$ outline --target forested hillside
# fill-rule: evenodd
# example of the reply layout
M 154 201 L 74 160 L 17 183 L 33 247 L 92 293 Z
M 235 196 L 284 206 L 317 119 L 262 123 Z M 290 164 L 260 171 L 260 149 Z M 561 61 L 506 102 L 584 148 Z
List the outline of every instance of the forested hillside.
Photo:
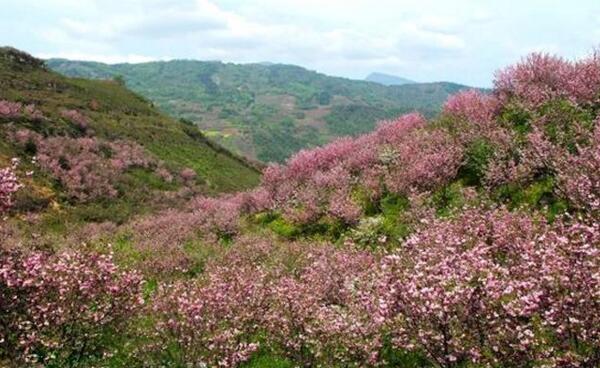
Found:
M 182 60 L 175 61 L 109 65 L 100 63 L 54 59 L 48 61 L 49 67 L 68 76 L 107 79 L 116 78 L 125 82 L 128 87 L 153 101 L 163 111 L 173 116 L 191 121 L 200 126 L 204 133 L 235 152 L 266 162 L 281 162 L 300 149 L 324 144 L 339 136 L 362 134 L 373 130 L 377 121 L 417 110 L 429 117 L 439 112 L 442 104 L 449 95 L 466 87 L 461 85 L 446 82 L 386 86 L 375 83 L 327 76 L 292 65 L 239 64 Z

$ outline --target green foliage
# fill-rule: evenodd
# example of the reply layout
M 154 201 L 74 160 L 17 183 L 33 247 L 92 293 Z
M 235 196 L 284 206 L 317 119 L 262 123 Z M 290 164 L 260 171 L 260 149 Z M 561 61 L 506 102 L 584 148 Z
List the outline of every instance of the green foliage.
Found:
M 481 184 L 487 169 L 488 163 L 494 152 L 492 144 L 485 140 L 477 140 L 469 145 L 465 153 L 465 158 L 463 166 L 460 168 L 458 176 L 464 180 L 465 184 L 477 186 Z
M 432 363 L 425 358 L 424 354 L 421 354 L 403 351 L 391 348 L 388 344 L 383 350 L 382 354 L 385 359 L 388 363 L 384 366 L 392 368 L 393 367 L 404 368 L 418 368 L 435 367 Z
M 347 230 L 347 226 L 337 220 L 325 217 L 315 222 L 308 224 L 296 224 L 286 219 L 278 213 L 263 213 L 254 216 L 253 221 L 260 226 L 268 229 L 274 233 L 286 239 L 310 238 L 334 241 L 340 238 L 344 231 Z
M 466 87 L 456 84 L 446 83 L 415 84 L 400 86 L 386 86 L 374 83 L 331 77 L 291 65 L 238 64 L 181 60 L 135 64 L 110 65 L 99 63 L 53 59 L 48 61 L 49 67 L 68 76 L 107 79 L 123 76 L 131 89 L 153 101 L 163 111 L 173 116 L 196 122 L 202 130 L 216 130 L 223 133 L 214 137 L 221 143 L 233 148 L 238 153 L 264 161 L 281 162 L 298 150 L 319 145 L 343 135 L 355 135 L 372 130 L 376 121 L 397 116 L 402 113 L 417 110 L 429 117 L 437 113 L 447 96 Z M 291 126 L 283 126 L 289 121 Z
M 380 247 L 384 244 L 395 246 L 399 239 L 405 238 L 411 231 L 411 226 L 405 219 L 406 210 L 410 208 L 410 201 L 406 197 L 393 194 L 387 194 L 376 202 L 370 201 L 363 198 L 362 202 L 367 216 L 362 218 L 357 225 L 349 229 L 345 229 L 345 237 L 360 245 L 370 247 Z M 360 198 L 359 192 L 357 195 Z
M 352 197 L 355 203 L 359 204 L 363 211 L 366 216 L 372 216 L 376 215 L 380 213 L 380 209 L 378 201 L 377 201 L 370 197 L 369 193 L 359 186 L 353 190 Z
M 184 244 L 184 251 L 187 257 L 192 263 L 187 272 L 190 277 L 194 277 L 203 273 L 207 260 L 215 256 L 215 248 L 207 246 L 204 242 L 198 241 L 189 241 Z
M 459 181 L 457 181 L 441 188 L 432 194 L 432 200 L 438 216 L 443 217 L 449 216 L 455 209 L 459 209 L 465 204 L 465 200 L 461 190 L 463 188 L 463 184 Z
M 512 129 L 519 134 L 523 136 L 531 131 L 531 113 L 524 108 L 516 105 L 507 105 L 499 118 L 500 122 L 504 125 Z
M 402 215 L 410 206 L 410 202 L 407 197 L 393 194 L 388 194 L 381 199 L 380 204 L 381 212 L 384 218 L 382 228 L 385 233 L 394 239 L 398 239 L 406 237 L 411 232 L 410 227 L 404 220 Z
M 551 176 L 544 176 L 533 182 L 526 185 L 513 184 L 506 184 L 498 188 L 493 195 L 497 201 L 507 204 L 510 209 L 525 207 L 532 209 L 541 210 L 546 216 L 549 221 L 553 221 L 557 216 L 563 214 L 569 209 L 566 201 L 557 198 L 555 191 L 555 179 Z
M 124 86 L 125 84 L 125 78 L 121 75 L 116 75 L 113 77 L 113 81 L 114 81 L 118 84 Z
M 302 231 L 300 228 L 280 217 L 276 217 L 275 219 L 268 223 L 268 228 L 277 234 L 285 238 L 294 238 L 300 235 Z
M 294 153 L 304 148 L 311 146 L 313 142 L 321 142 L 318 130 L 309 126 L 301 128 L 294 127 L 294 121 L 290 118 L 286 118 L 278 124 L 265 124 L 250 128 L 253 132 L 254 142 L 257 148 L 257 158 L 264 162 L 276 162 L 281 160 L 281 157 L 289 157 Z
M 579 127 L 590 132 L 594 126 L 594 116 L 590 111 L 574 105 L 570 102 L 566 100 L 553 100 L 541 107 L 540 113 L 546 117 L 544 128 L 544 132 L 551 142 L 558 144 L 566 148 L 572 153 L 576 152 L 577 146 L 588 142 L 583 142 L 578 140 L 580 136 Z
M 295 366 L 292 362 L 282 357 L 276 355 L 272 355 L 267 353 L 261 353 L 256 355 L 249 361 L 241 366 L 243 368 L 291 368 Z
M 169 183 L 165 181 L 161 178 L 154 172 L 150 170 L 141 168 L 135 168 L 128 171 L 125 180 L 126 182 L 124 186 L 128 189 L 139 187 L 146 187 L 154 190 L 167 191 L 172 191 L 177 189 L 180 187 L 174 182 Z
M 392 108 L 386 108 L 375 106 L 354 104 L 348 105 L 334 106 L 329 114 L 325 118 L 329 131 L 333 134 L 338 136 L 363 134 L 374 130 L 375 126 L 378 121 L 398 116 L 409 111 L 409 109 L 404 110 Z

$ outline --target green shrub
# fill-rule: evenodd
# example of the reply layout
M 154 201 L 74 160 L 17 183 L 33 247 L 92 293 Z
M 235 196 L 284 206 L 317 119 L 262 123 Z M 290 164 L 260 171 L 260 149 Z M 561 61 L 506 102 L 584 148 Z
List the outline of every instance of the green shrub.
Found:
M 524 109 L 524 108 L 517 105 L 512 104 L 506 106 L 500 116 L 500 122 L 505 126 L 513 130 L 519 134 L 523 136 L 531 131 L 531 113 Z
M 458 177 L 464 180 L 466 185 L 480 185 L 486 172 L 489 161 L 494 152 L 492 144 L 486 140 L 480 139 L 470 144 L 466 150 L 464 163 L 459 170 Z
M 288 238 L 294 238 L 301 234 L 301 229 L 293 224 L 287 221 L 281 217 L 278 217 L 272 221 L 268 224 L 268 228 L 272 230 L 275 233 L 283 237 Z
M 437 215 L 441 217 L 445 217 L 450 215 L 454 209 L 457 209 L 463 207 L 465 203 L 465 199 L 462 192 L 463 186 L 461 182 L 457 181 L 441 188 L 432 194 L 432 201 L 436 210 Z
M 284 358 L 266 353 L 259 353 L 249 361 L 241 366 L 243 368 L 291 368 L 295 365 L 290 361 Z

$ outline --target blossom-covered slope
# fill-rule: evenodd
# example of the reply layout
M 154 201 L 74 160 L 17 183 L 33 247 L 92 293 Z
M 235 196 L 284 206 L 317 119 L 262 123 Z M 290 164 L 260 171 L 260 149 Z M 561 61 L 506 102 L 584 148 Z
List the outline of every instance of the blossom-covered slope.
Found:
M 124 224 L 104 223 L 86 227 L 58 241 L 44 236 L 52 250 L 33 249 L 27 241 L 3 249 L 0 267 L 0 356 L 8 362 L 53 366 L 370 367 L 598 367 L 600 361 L 600 57 L 596 54 L 575 62 L 548 55 L 534 54 L 497 73 L 492 94 L 466 90 L 448 99 L 440 116 L 428 121 L 416 113 L 381 123 L 374 132 L 355 138 L 340 139 L 321 148 L 299 152 L 284 164 L 265 168 L 260 186 L 248 191 L 216 197 L 197 196 L 182 206 L 139 216 Z M 28 188 L 9 166 L 0 177 L 2 208 L 10 208 L 13 196 Z
M 115 83 L 66 78 L 46 69 L 41 61 L 14 49 L 2 48 L 0 54 L 0 165 L 7 166 L 12 158 L 21 159 L 20 171 L 31 186 L 15 196 L 16 208 L 24 210 L 44 210 L 54 203 L 66 207 L 74 206 L 94 219 L 105 218 L 120 222 L 130 214 L 140 212 L 142 203 L 159 202 L 160 198 L 184 195 L 182 191 L 213 193 L 237 191 L 256 185 L 259 177 L 259 170 L 243 159 L 233 155 L 209 141 L 194 127 L 169 119 L 155 110 L 150 103 Z

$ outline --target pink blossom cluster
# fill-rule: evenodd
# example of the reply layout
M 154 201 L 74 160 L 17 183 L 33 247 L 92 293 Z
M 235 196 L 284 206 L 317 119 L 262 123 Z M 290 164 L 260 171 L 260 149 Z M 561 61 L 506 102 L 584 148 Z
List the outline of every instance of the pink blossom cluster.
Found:
M 21 113 L 23 105 L 21 103 L 17 102 L 13 102 L 5 100 L 0 100 L 0 116 L 6 118 L 17 118 L 21 116 Z
M 15 102 L 4 100 L 0 100 L 0 118 L 14 119 L 24 117 L 32 120 L 37 121 L 44 119 L 43 114 L 38 110 L 34 104 L 29 104 L 24 106 L 21 102 Z
M 384 320 L 376 317 L 378 310 L 376 302 L 378 297 L 372 279 L 372 273 L 377 267 L 376 257 L 367 251 L 335 250 L 328 246 L 314 246 L 304 251 L 303 259 L 293 274 L 282 274 L 274 281 L 268 292 L 269 307 L 263 323 L 271 349 L 279 349 L 294 362 L 306 366 L 373 366 L 380 362 L 381 358 L 379 354 L 383 344 L 383 334 Z
M 270 194 L 274 208 L 280 210 L 290 219 L 299 223 L 309 223 L 323 216 L 329 216 L 350 224 L 355 223 L 362 213 L 362 209 L 354 199 L 356 191 L 364 191 L 372 198 L 376 198 L 385 191 L 408 195 L 412 193 L 429 190 L 445 183 L 455 176 L 461 162 L 463 150 L 449 134 L 442 130 L 435 130 L 427 128 L 422 116 L 418 114 L 410 114 L 393 121 L 383 122 L 375 132 L 354 139 L 343 138 L 321 148 L 302 151 L 291 158 L 285 166 L 271 166 L 265 170 L 262 187 Z
M 132 236 L 132 242 L 135 250 L 139 255 L 139 262 L 134 266 L 145 274 L 155 275 L 159 274 L 164 276 L 174 274 L 186 273 L 193 266 L 193 262 L 184 249 L 185 243 L 195 238 L 199 232 L 201 221 L 199 214 L 193 212 L 170 209 L 135 220 L 127 227 Z
M 14 171 L 16 168 L 18 161 L 13 159 L 13 163 L 11 167 L 0 169 L 0 214 L 5 212 L 12 207 L 13 203 L 13 197 L 14 193 L 18 191 L 22 186 L 19 181 Z
M 107 353 L 106 334 L 122 333 L 130 318 L 136 314 L 143 302 L 141 295 L 142 278 L 136 273 L 120 271 L 114 263 L 110 255 L 89 254 L 67 251 L 52 255 L 41 252 L 25 254 L 13 251 L 1 253 L 0 261 L 0 354 L 3 359 L 8 359 L 27 365 L 42 363 L 46 365 L 60 366 Z
M 194 199 L 188 205 L 191 210 L 201 215 L 203 219 L 201 229 L 206 232 L 212 233 L 218 235 L 233 235 L 238 232 L 241 218 L 244 215 L 260 212 L 268 209 L 270 203 L 266 192 L 261 188 L 257 188 L 249 191 L 223 195 L 217 198 L 200 196 Z
M 120 175 L 129 168 L 134 167 L 149 168 L 157 162 L 140 146 L 133 142 L 123 140 L 110 142 L 93 137 L 73 138 L 60 136 L 44 137 L 29 130 L 19 130 L 14 135 L 16 143 L 25 146 L 29 144 L 35 144 L 37 162 L 42 169 L 50 174 L 62 184 L 70 198 L 83 202 L 106 197 L 114 197 L 118 194 L 115 185 Z
M 239 222 L 241 215 L 242 195 L 226 196 L 218 198 L 202 197 L 196 199 L 192 201 L 191 206 L 194 212 L 200 220 L 200 224 L 199 228 L 204 231 L 219 236 L 227 236 L 234 235 L 237 231 L 239 227 Z
M 242 239 L 227 256 L 210 264 L 201 280 L 165 286 L 154 306 L 160 316 L 159 331 L 168 331 L 167 339 L 175 339 L 184 352 L 183 360 L 196 364 L 234 366 L 259 347 L 277 352 L 304 366 L 374 366 L 386 364 L 383 349 L 387 341 L 399 351 L 423 355 L 437 366 L 452 367 L 462 364 L 475 364 L 483 366 L 506 366 L 516 362 L 549 366 L 594 366 L 598 364 L 600 344 L 600 316 L 595 312 L 600 306 L 600 226 L 562 220 L 550 225 L 543 220 L 523 213 L 474 208 L 453 219 L 435 221 L 415 234 L 399 248 L 381 258 L 370 251 L 334 248 L 328 245 L 278 244 L 262 239 Z M 169 345 L 162 339 L 157 348 Z
M 451 122 L 449 129 L 462 145 L 467 146 L 479 140 L 484 140 L 500 148 L 505 149 L 511 145 L 514 138 L 510 131 L 497 122 L 498 115 L 502 106 L 499 101 L 494 95 L 486 94 L 476 90 L 466 90 L 449 97 L 444 105 L 442 116 Z
M 568 200 L 570 205 L 585 214 L 598 211 L 598 192 L 600 187 L 598 175 L 599 126 L 597 112 L 600 94 L 600 58 L 596 53 L 582 60 L 571 62 L 558 57 L 540 54 L 532 54 L 517 64 L 498 72 L 493 94 L 487 96 L 475 91 L 466 91 L 450 98 L 444 108 L 444 116 L 449 117 L 452 123 L 450 128 L 463 144 L 468 145 L 474 142 L 484 142 L 492 151 L 489 161 L 485 163 L 484 183 L 492 188 L 505 184 L 514 184 L 524 187 L 541 176 L 552 176 L 556 184 L 555 193 L 559 198 Z M 517 109 L 522 114 L 520 123 L 522 131 L 516 132 L 511 125 L 515 123 L 503 113 Z
M 487 95 L 476 90 L 470 89 L 471 90 L 462 91 L 448 98 L 443 107 L 444 114 L 476 124 L 489 124 L 495 120 L 496 111 L 499 106 L 498 101 L 491 95 Z
M 175 341 L 180 355 L 179 360 L 187 365 L 218 367 L 233 367 L 249 359 L 258 348 L 258 344 L 253 339 L 253 335 L 257 330 L 263 311 L 267 306 L 264 296 L 266 292 L 265 275 L 260 268 L 238 267 L 233 265 L 213 268 L 207 271 L 206 280 L 183 282 L 165 285 L 160 289 L 153 306 L 154 312 L 159 321 L 156 326 L 155 340 L 152 349 L 161 355 Z
M 80 130 L 85 130 L 89 127 L 90 119 L 78 110 L 72 109 L 63 109 L 61 112 L 61 116 L 77 126 Z
M 143 147 L 136 143 L 125 140 L 116 140 L 116 141 L 107 142 L 111 152 L 110 161 L 111 166 L 118 171 L 124 171 L 132 167 L 149 168 L 158 163 Z
M 521 213 L 512 213 L 502 210 L 469 210 L 456 219 L 436 222 L 407 241 L 402 249 L 385 258 L 381 266 L 379 314 L 388 321 L 395 346 L 406 350 L 423 352 L 439 366 L 450 367 L 468 362 L 494 366 L 503 366 L 514 362 L 535 363 L 550 366 L 593 366 L 599 363 L 600 333 L 600 318 L 598 314 L 600 289 L 600 229 L 597 224 L 590 226 L 578 223 L 566 224 L 561 221 L 551 226 Z
M 184 182 L 187 183 L 191 183 L 197 178 L 197 174 L 193 169 L 189 168 L 185 168 L 180 171 L 179 175 Z
M 589 57 L 578 61 L 572 62 L 559 57 L 546 54 L 534 53 L 525 58 L 519 63 L 499 71 L 496 75 L 494 92 L 503 103 L 514 102 L 529 108 L 538 108 L 550 100 L 559 99 L 566 99 L 575 104 L 591 106 L 600 102 L 598 92 L 600 88 L 600 55 L 596 53 Z
M 572 207 L 585 215 L 597 214 L 600 207 L 600 198 L 598 194 L 600 189 L 600 178 L 598 174 L 600 166 L 600 118 L 590 125 L 596 127 L 589 130 L 574 122 L 569 125 L 573 130 L 569 137 L 559 133 L 556 137 L 552 137 L 547 134 L 543 125 L 534 125 L 533 130 L 518 145 L 514 143 L 505 150 L 497 150 L 488 167 L 486 174 L 487 184 L 491 186 L 508 183 L 515 183 L 523 185 L 533 181 L 538 175 L 552 175 L 555 179 L 556 186 L 555 193 L 558 197 L 567 200 Z
M 172 173 L 167 169 L 165 167 L 159 166 L 155 171 L 156 175 L 161 178 L 164 182 L 171 183 L 173 182 L 174 178 Z
M 566 154 L 555 156 L 557 170 L 558 174 L 558 188 L 569 200 L 572 205 L 596 216 L 600 215 L 600 118 L 596 123 L 596 127 L 589 146 L 581 147 L 578 154 Z
M 239 233 L 241 219 L 245 215 L 263 211 L 269 207 L 268 199 L 264 190 L 259 188 L 251 191 L 238 193 L 234 195 L 225 195 L 218 198 L 204 197 L 198 197 L 189 202 L 187 209 L 183 210 L 170 209 L 145 217 L 136 220 L 126 228 L 131 233 L 135 249 L 141 253 L 143 261 L 138 267 L 142 267 L 143 271 L 153 274 L 161 274 L 165 275 L 186 272 L 194 265 L 193 261 L 184 249 L 186 243 L 199 239 L 214 243 L 221 239 L 228 239 Z
M 186 364 L 231 367 L 247 360 L 259 348 L 276 350 L 302 364 L 330 366 L 342 363 L 374 362 L 375 356 L 370 351 L 379 349 L 380 341 L 376 336 L 380 324 L 372 321 L 370 314 L 375 311 L 367 301 L 373 299 L 366 295 L 367 291 L 357 290 L 361 277 L 366 277 L 374 263 L 374 257 L 367 252 L 337 251 L 328 246 L 313 246 L 302 244 L 277 245 L 263 239 L 244 239 L 223 259 L 209 265 L 202 280 L 165 285 L 160 291 L 153 307 L 159 318 L 152 350 L 164 353 L 170 342 L 175 341 L 181 352 L 180 360 Z M 289 273 L 289 263 L 292 259 L 297 263 L 295 272 Z

